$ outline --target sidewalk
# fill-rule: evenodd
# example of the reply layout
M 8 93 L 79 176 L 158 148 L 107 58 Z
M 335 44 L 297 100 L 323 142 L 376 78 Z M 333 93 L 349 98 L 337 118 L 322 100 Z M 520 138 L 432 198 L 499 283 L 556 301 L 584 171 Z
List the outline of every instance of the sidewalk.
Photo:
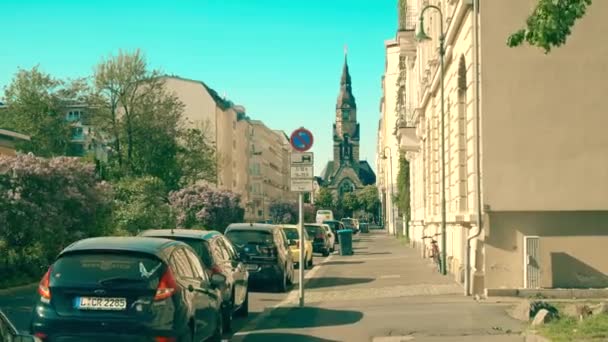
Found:
M 418 253 L 382 231 L 374 231 L 354 237 L 355 256 L 332 255 L 325 263 L 316 266 L 306 283 L 306 307 L 298 308 L 297 288 L 280 306 L 266 312 L 234 336 L 232 341 L 374 341 L 381 342 L 404 341 L 523 341 L 523 337 L 519 335 L 521 324 L 507 315 L 505 304 L 479 303 L 463 296 L 463 288 L 449 277 L 440 275 L 428 260 L 421 259 Z

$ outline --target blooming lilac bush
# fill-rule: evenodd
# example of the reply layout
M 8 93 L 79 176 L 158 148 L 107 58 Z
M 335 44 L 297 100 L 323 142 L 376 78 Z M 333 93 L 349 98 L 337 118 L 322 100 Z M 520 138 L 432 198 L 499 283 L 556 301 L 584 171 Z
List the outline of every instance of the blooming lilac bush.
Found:
M 269 207 L 270 215 L 272 219 L 275 223 L 290 224 L 296 224 L 299 216 L 299 212 L 298 203 L 294 201 L 283 201 L 279 200 L 271 203 Z M 311 204 L 305 203 L 304 206 L 304 222 L 310 223 L 315 221 L 315 213 L 314 208 Z
M 244 217 L 244 210 L 240 205 L 240 196 L 230 191 L 220 190 L 214 189 L 207 185 L 195 184 L 169 194 L 169 202 L 176 216 L 177 226 L 183 228 L 203 228 L 223 232 L 229 224 L 237 222 L 242 222 Z
M 47 159 L 26 155 L 14 157 L 0 157 L 0 275 L 0 287 L 10 285 L 15 282 L 27 281 L 40 276 L 40 272 L 51 262 L 59 251 L 74 241 L 86 237 L 108 234 L 112 192 L 108 184 L 96 181 L 93 166 L 74 158 L 63 157 Z

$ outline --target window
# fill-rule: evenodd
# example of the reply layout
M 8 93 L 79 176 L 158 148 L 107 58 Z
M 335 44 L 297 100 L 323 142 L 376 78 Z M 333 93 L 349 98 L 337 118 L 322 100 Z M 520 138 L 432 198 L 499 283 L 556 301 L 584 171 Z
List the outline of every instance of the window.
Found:
M 222 240 L 218 237 L 219 238 L 215 239 L 214 243 L 217 247 L 217 249 L 222 261 L 227 262 L 231 260 L 231 256 Z
M 231 259 L 233 260 L 237 260 L 238 258 L 238 254 L 235 249 L 231 242 L 228 239 L 224 237 L 220 237 L 221 240 L 229 254 Z
M 205 273 L 203 269 L 203 267 L 199 259 L 195 254 L 188 250 L 184 250 L 185 253 L 192 267 L 194 274 L 194 278 L 199 279 L 206 279 Z
M 193 270 L 183 249 L 178 249 L 171 255 L 171 264 L 175 270 L 178 275 L 183 277 L 190 278 L 195 278 Z
M 350 116 L 350 111 L 347 109 L 343 109 L 342 112 L 342 118 L 345 120 L 349 120 Z

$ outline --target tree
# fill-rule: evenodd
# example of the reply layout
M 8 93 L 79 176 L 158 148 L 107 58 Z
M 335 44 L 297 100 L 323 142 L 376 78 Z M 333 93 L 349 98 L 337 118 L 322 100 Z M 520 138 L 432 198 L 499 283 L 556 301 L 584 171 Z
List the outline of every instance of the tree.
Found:
M 400 214 L 405 214 L 409 221 L 410 213 L 410 182 L 409 163 L 405 157 L 401 156 L 399 160 L 399 169 L 397 179 L 397 206 Z
M 378 188 L 374 185 L 368 185 L 362 189 L 357 192 L 358 197 L 361 204 L 361 209 L 367 213 L 373 215 L 371 216 L 376 216 L 378 212 L 380 205 L 379 193 Z
M 40 156 L 59 156 L 68 154 L 71 137 L 71 128 L 65 117 L 65 106 L 71 101 L 77 100 L 80 94 L 76 89 L 81 84 L 77 82 L 67 83 L 52 77 L 35 66 L 30 70 L 19 69 L 15 75 L 11 83 L 5 90 L 5 101 L 8 108 L 0 113 L 0 128 L 10 129 L 30 136 L 32 141 L 20 143 L 19 148 Z
M 180 185 L 185 186 L 194 184 L 198 181 L 203 180 L 212 183 L 216 183 L 217 175 L 216 150 L 214 144 L 207 139 L 205 132 L 201 129 L 196 128 L 185 130 L 182 136 L 182 141 L 178 150 L 178 163 L 180 167 L 181 174 L 180 181 Z
M 526 42 L 529 44 L 543 49 L 545 53 L 549 53 L 553 47 L 558 47 L 566 43 L 567 37 L 571 34 L 571 30 L 577 20 L 583 17 L 592 0 L 538 0 L 538 4 L 535 9 L 526 21 L 526 27 L 509 36 L 506 44 L 511 47 L 519 46 Z
M 242 222 L 244 217 L 244 210 L 240 204 L 240 195 L 227 191 L 214 189 L 204 184 L 196 184 L 182 189 L 178 191 L 171 192 L 169 196 L 169 202 L 176 216 L 178 227 L 187 228 L 200 228 L 213 230 L 217 230 L 223 232 L 229 224 L 237 222 Z
M 100 183 L 95 178 L 93 166 L 75 158 L 62 157 L 47 159 L 26 155 L 14 157 L 0 157 L 0 275 L 0 287 L 26 282 L 39 278 L 61 249 L 75 241 L 86 237 L 112 234 L 111 215 L 111 189 L 107 183 Z
M 361 203 L 356 193 L 352 192 L 348 192 L 343 195 L 341 202 L 341 204 L 343 209 L 346 216 L 352 217 L 355 211 L 359 210 L 361 207 Z
M 298 217 L 298 208 L 297 203 L 290 201 L 285 201 L 280 200 L 274 201 L 269 205 L 269 213 L 272 220 L 276 223 L 289 224 L 293 224 L 297 223 Z
M 140 231 L 153 228 L 171 228 L 175 227 L 175 221 L 168 203 L 167 194 L 167 190 L 164 184 L 160 179 L 149 176 L 145 176 L 140 178 L 133 178 L 127 177 L 115 183 L 114 188 L 114 208 L 113 218 L 114 226 L 118 234 L 123 235 L 135 235 Z
M 315 207 L 319 210 L 333 210 L 335 207 L 335 203 L 334 198 L 332 193 L 329 189 L 325 187 L 321 187 L 315 199 Z
M 97 65 L 94 77 L 94 93 L 89 100 L 96 109 L 95 122 L 99 129 L 110 134 L 114 152 L 115 162 L 120 174 L 137 176 L 150 175 L 160 178 L 170 189 L 177 189 L 181 176 L 177 156 L 179 148 L 178 140 L 182 131 L 181 120 L 183 105 L 176 96 L 167 91 L 159 71 L 149 70 L 145 59 L 139 50 L 132 53 L 119 52 L 117 56 L 111 56 Z

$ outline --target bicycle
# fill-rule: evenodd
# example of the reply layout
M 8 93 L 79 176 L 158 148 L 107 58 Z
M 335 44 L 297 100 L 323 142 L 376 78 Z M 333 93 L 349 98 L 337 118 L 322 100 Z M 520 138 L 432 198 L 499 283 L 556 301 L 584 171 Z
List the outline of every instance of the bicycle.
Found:
M 430 256 L 436 264 L 439 272 L 441 272 L 442 268 L 442 265 L 440 253 L 437 240 L 433 239 L 436 237 L 441 235 L 441 233 L 438 233 L 431 236 L 423 236 L 422 239 L 431 239 L 431 254 Z

